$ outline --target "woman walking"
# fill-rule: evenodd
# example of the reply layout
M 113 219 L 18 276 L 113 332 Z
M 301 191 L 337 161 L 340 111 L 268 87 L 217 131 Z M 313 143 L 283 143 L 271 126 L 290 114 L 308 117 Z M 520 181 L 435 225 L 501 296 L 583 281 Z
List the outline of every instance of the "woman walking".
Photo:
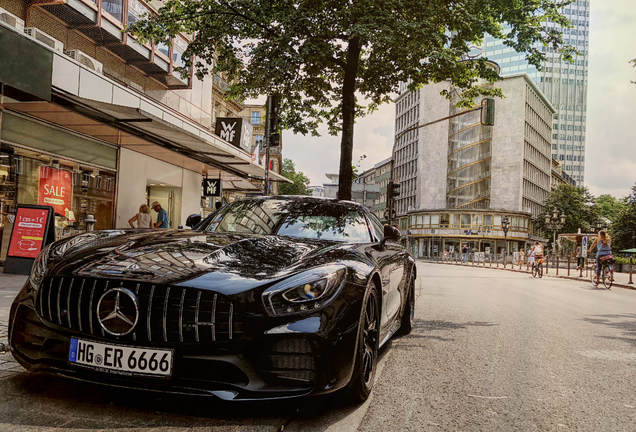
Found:
M 132 229 L 133 228 L 152 228 L 152 220 L 149 207 L 145 204 L 143 204 L 139 207 L 139 211 L 134 217 L 130 218 L 128 222 Z M 138 225 L 135 227 L 134 222 Z

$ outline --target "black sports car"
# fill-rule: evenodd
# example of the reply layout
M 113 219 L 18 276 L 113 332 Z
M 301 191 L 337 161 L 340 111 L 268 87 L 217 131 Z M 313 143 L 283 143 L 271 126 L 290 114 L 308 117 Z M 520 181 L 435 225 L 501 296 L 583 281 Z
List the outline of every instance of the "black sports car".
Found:
M 37 258 L 28 281 L 10 308 L 9 346 L 16 359 L 29 370 L 46 372 L 108 385 L 187 394 L 214 395 L 226 400 L 270 399 L 328 393 L 347 387 L 353 400 L 364 400 L 371 390 L 379 347 L 397 332 L 408 333 L 412 328 L 416 271 L 414 260 L 399 242 L 399 230 L 384 225 L 372 214 L 356 203 L 305 197 L 252 198 L 232 203 L 198 223 L 194 230 L 111 230 L 86 233 L 48 245 Z

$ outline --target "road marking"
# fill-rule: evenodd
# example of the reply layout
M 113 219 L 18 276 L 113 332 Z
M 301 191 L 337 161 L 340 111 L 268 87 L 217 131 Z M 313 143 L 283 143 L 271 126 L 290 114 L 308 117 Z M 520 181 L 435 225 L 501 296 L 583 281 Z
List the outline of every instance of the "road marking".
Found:
M 468 394 L 467 396 L 476 398 L 485 399 L 495 399 L 493 400 L 502 399 L 506 399 L 509 397 L 505 396 L 485 396 Z

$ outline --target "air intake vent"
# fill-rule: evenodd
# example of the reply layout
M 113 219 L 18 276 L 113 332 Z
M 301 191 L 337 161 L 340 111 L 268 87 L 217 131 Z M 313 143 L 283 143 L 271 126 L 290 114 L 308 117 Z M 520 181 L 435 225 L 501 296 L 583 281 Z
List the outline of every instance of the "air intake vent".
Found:
M 57 51 L 62 52 L 64 47 L 63 43 L 49 35 L 37 28 L 33 27 L 28 27 L 24 29 L 25 33 L 32 38 L 44 44 Z
M 102 63 L 89 56 L 83 52 L 79 50 L 67 50 L 65 54 L 77 61 L 82 65 L 93 71 L 101 74 L 103 69 Z
M 0 22 L 1 22 L 19 31 L 24 31 L 24 21 L 15 15 L 1 8 L 0 9 Z

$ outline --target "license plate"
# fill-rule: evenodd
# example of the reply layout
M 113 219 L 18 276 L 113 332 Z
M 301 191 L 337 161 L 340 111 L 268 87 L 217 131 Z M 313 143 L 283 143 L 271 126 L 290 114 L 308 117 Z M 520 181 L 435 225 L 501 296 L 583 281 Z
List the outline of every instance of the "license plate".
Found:
M 151 349 L 141 347 L 106 344 L 74 338 L 70 338 L 69 361 L 77 365 L 86 366 L 126 374 L 161 376 L 170 377 L 172 372 L 173 356 L 173 350 Z

